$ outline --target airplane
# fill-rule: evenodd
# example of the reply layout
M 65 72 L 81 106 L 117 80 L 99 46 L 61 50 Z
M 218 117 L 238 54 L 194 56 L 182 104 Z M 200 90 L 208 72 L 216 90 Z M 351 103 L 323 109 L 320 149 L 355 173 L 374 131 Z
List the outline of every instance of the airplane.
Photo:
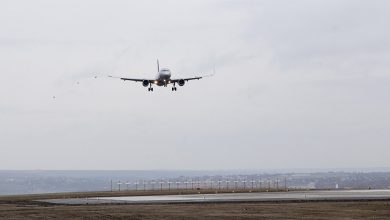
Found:
M 144 87 L 149 87 L 147 91 L 153 91 L 153 89 L 152 85 L 162 86 L 167 87 L 168 84 L 172 84 L 172 91 L 177 91 L 176 83 L 180 86 L 184 86 L 186 81 L 187 82 L 191 80 L 197 80 L 214 75 L 215 74 L 202 76 L 197 76 L 189 78 L 173 79 L 171 79 L 171 71 L 167 68 L 161 68 L 161 71 L 160 68 L 159 62 L 157 59 L 157 75 L 155 79 L 145 79 L 133 78 L 117 77 L 109 75 L 108 77 L 114 78 L 118 78 L 124 81 L 128 81 L 141 82 Z

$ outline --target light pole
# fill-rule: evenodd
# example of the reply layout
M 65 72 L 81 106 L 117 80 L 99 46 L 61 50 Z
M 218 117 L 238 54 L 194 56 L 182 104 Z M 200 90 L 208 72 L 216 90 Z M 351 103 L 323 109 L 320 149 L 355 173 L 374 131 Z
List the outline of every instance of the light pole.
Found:
M 271 181 L 272 180 L 268 179 L 268 191 L 272 190 L 271 189 Z
M 229 190 L 229 185 L 230 181 L 228 180 L 226 180 L 226 189 Z
M 285 179 L 284 184 L 285 182 L 284 186 L 285 184 L 285 191 L 287 191 L 287 187 L 286 178 L 285 176 L 284 181 Z
M 118 181 L 117 185 L 118 184 L 119 191 L 121 191 L 121 188 L 120 187 L 122 183 L 120 182 L 122 181 Z

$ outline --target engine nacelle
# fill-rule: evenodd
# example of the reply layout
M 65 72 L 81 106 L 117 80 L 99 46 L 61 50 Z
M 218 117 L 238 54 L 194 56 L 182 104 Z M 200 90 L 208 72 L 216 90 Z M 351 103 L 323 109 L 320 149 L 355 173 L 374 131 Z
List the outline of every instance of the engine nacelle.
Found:
M 147 80 L 143 80 L 142 83 L 143 86 L 145 87 L 149 86 L 149 81 Z
M 184 86 L 185 82 L 185 80 L 181 79 L 179 80 L 178 81 L 178 85 L 180 86 Z

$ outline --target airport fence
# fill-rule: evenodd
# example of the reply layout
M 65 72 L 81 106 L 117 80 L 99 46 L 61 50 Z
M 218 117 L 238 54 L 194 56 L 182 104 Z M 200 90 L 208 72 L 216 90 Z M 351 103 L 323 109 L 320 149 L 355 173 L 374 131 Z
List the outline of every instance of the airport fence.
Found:
M 109 189 L 112 191 L 116 191 L 133 190 L 137 191 L 158 190 L 233 190 L 237 190 L 268 191 L 272 191 L 289 190 L 286 178 L 281 179 L 277 178 L 277 179 L 224 179 L 212 180 L 214 179 L 204 180 L 189 179 L 183 180 L 172 180 L 162 179 L 144 180 L 130 181 L 122 180 L 116 181 L 110 180 L 110 185 Z

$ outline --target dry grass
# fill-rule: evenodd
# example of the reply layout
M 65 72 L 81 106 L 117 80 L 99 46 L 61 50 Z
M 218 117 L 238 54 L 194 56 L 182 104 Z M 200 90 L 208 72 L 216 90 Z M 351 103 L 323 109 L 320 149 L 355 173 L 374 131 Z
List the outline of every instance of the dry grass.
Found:
M 0 196 L 0 219 L 174 219 L 222 219 L 226 220 L 235 219 L 390 219 L 390 201 L 357 201 L 297 202 L 257 202 L 245 203 L 241 202 L 233 203 L 210 203 L 188 204 L 111 204 L 102 205 L 55 205 L 35 202 L 32 200 L 41 199 L 100 196 L 150 195 L 196 193 L 198 191 L 133 191 L 111 192 L 89 192 L 42 194 L 13 196 Z M 203 190 L 201 193 L 211 193 L 216 192 Z
M 390 201 L 357 201 L 355 202 L 324 202 L 302 203 L 219 203 L 197 204 L 162 204 L 140 205 L 129 204 L 123 205 L 80 205 L 76 206 L 62 205 L 37 205 L 4 204 L 0 205 L 0 219 L 222 219 L 226 220 L 233 219 L 390 219 Z

